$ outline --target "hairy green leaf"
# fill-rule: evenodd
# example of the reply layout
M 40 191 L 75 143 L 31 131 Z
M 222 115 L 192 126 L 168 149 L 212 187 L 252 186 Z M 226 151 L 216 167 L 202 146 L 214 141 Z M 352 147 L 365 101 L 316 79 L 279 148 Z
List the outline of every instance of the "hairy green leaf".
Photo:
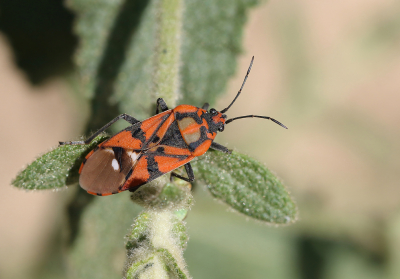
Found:
M 179 265 L 177 261 L 170 252 L 166 249 L 158 249 L 157 252 L 159 252 L 168 272 L 170 273 L 170 278 L 184 279 L 188 278 L 185 273 L 179 266 Z
M 218 199 L 223 201 L 237 211 L 253 218 L 275 224 L 284 224 L 294 222 L 297 217 L 297 207 L 282 183 L 277 177 L 262 164 L 247 156 L 234 152 L 228 155 L 221 152 L 209 151 L 204 157 L 192 163 L 197 179 L 205 182 L 212 195 Z
M 156 92 L 158 87 L 153 84 L 153 79 L 156 73 L 155 67 L 157 55 L 155 52 L 158 48 L 157 17 L 158 1 L 142 0 L 125 1 L 121 0 L 69 0 L 69 5 L 75 12 L 78 18 L 75 30 L 80 38 L 80 46 L 76 58 L 85 94 L 93 98 L 93 126 L 98 126 L 113 118 L 119 113 L 130 113 L 138 119 L 143 119 L 153 114 L 156 95 L 164 98 L 163 92 Z M 236 57 L 241 51 L 242 30 L 246 19 L 246 12 L 248 8 L 257 4 L 259 0 L 186 0 L 183 9 L 182 35 L 177 38 L 182 45 L 180 61 L 181 83 L 180 102 L 200 106 L 206 101 L 211 103 L 224 91 L 228 78 L 234 73 L 236 66 Z M 162 51 L 168 52 L 169 48 Z
M 65 145 L 58 147 L 51 151 L 43 155 L 37 159 L 20 172 L 12 183 L 14 186 L 30 190 L 37 190 L 61 188 L 78 182 L 78 171 L 81 164 L 86 155 L 97 145 L 108 138 L 104 135 L 100 135 L 93 140 L 89 145 Z
M 187 233 L 187 230 L 184 223 L 180 219 L 179 221 L 178 217 L 174 220 L 173 231 L 173 232 L 178 241 L 180 248 L 184 250 L 187 246 L 187 242 L 189 239 L 189 237 Z
M 148 269 L 153 267 L 154 265 L 154 255 L 151 255 L 146 258 L 137 262 L 134 263 L 127 269 L 126 274 L 126 278 L 128 279 L 132 279 L 141 278 L 141 275 L 144 275 L 143 277 L 146 278 L 144 272 L 145 274 L 146 270 L 148 273 Z
M 257 0 L 220 0 L 216 1 L 210 0 L 186 0 L 184 10 L 185 10 L 183 26 L 184 30 L 184 37 L 182 41 L 182 98 L 181 103 L 185 103 L 197 106 L 201 106 L 204 102 L 215 103 L 216 97 L 224 92 L 229 77 L 233 75 L 236 67 L 236 57 L 241 51 L 243 28 L 247 18 L 246 13 L 249 8 L 261 2 Z
M 143 213 L 136 218 L 132 231 L 127 237 L 127 242 L 126 247 L 128 251 L 128 257 L 125 269 L 128 278 L 159 278 L 161 274 L 168 274 L 168 278 L 186 278 L 187 270 L 182 255 L 187 243 L 188 237 L 184 223 L 176 217 L 174 213 L 168 210 L 156 210 L 152 209 Z M 145 273 L 148 277 L 144 276 Z
M 126 250 L 124 244 L 124 238 L 130 229 L 133 218 L 141 211 L 140 207 L 131 202 L 129 198 L 129 193 L 125 192 L 117 195 L 113 195 L 105 197 L 90 196 L 92 199 L 82 212 L 81 220 L 78 224 L 79 228 L 75 238 L 71 239 L 65 257 L 67 259 L 69 278 L 121 278 L 126 258 Z M 137 237 L 143 232 L 139 230 Z M 86 192 L 85 195 L 89 196 Z
M 148 238 L 151 219 L 150 213 L 146 212 L 142 212 L 136 219 L 133 226 L 131 233 L 127 236 L 127 240 L 126 247 L 128 250 L 133 249 L 137 247 L 144 241 L 150 241 Z M 173 225 L 172 232 L 179 245 L 182 249 L 186 249 L 187 242 L 189 238 L 187 234 L 186 228 L 183 222 L 174 214 L 174 218 L 172 220 Z
M 173 256 L 167 249 L 158 249 L 150 253 L 143 259 L 139 261 L 135 262 L 127 269 L 126 274 L 126 279 L 145 278 L 163 278 L 180 279 L 184 279 L 188 278 L 183 270 L 179 266 L 176 259 Z
M 155 96 L 152 92 L 152 81 L 153 71 L 152 58 L 154 53 L 156 40 L 155 33 L 156 11 L 155 1 L 145 0 L 69 0 L 68 5 L 77 15 L 75 30 L 80 39 L 80 45 L 76 57 L 76 61 L 81 78 L 83 93 L 92 99 L 92 112 L 89 127 L 96 129 L 120 113 L 129 113 L 139 120 L 147 118 L 151 113 L 149 108 L 155 101 Z
M 146 212 L 142 212 L 136 219 L 133 226 L 131 233 L 126 237 L 127 239 L 126 248 L 128 251 L 137 248 L 144 241 L 148 240 L 147 237 L 149 233 L 149 229 L 150 215 Z

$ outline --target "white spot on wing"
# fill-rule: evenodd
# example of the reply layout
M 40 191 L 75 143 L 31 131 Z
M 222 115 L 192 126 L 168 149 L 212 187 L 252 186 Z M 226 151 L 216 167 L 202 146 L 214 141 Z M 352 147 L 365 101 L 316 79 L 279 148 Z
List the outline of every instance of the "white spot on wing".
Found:
M 119 165 L 117 160 L 115 159 L 113 159 L 112 162 L 112 166 L 115 171 L 118 171 L 119 169 Z
M 131 151 L 132 152 L 128 152 L 128 153 L 131 158 L 132 162 L 135 162 L 138 158 L 140 153 L 135 152 Z

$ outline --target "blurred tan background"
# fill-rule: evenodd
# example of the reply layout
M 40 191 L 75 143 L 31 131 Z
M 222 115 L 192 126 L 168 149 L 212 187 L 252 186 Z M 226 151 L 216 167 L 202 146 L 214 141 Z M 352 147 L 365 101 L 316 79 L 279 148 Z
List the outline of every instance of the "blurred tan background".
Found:
M 226 206 L 213 203 L 211 198 L 200 189 L 197 202 L 187 220 L 191 237 L 186 254 L 190 270 L 195 279 L 199 268 L 194 266 L 200 260 L 202 242 L 226 252 L 226 260 L 209 269 L 218 270 L 231 267 L 234 263 L 227 254 L 238 252 L 237 262 L 248 253 L 226 241 L 228 231 L 238 238 L 231 240 L 251 247 L 242 236 L 256 231 L 254 238 L 265 243 L 259 246 L 255 243 L 250 256 L 248 269 L 257 271 L 247 278 L 400 278 L 400 33 L 400 3 L 393 0 L 303 1 L 273 0 L 251 11 L 245 32 L 243 54 L 238 60 L 239 66 L 235 76 L 229 83 L 227 94 L 219 100 L 216 109 L 222 109 L 231 101 L 240 86 L 252 55 L 256 57 L 253 68 L 242 95 L 229 112 L 229 116 L 257 114 L 274 117 L 289 127 L 287 131 L 270 122 L 254 119 L 243 120 L 232 123 L 218 137 L 218 142 L 253 156 L 264 163 L 285 181 L 299 205 L 300 219 L 297 224 L 282 228 L 267 227 L 226 211 Z M 21 168 L 62 140 L 74 139 L 82 132 L 87 114 L 87 104 L 76 94 L 67 78 L 52 77 L 37 85 L 32 85 L 25 74 L 14 64 L 14 55 L 6 36 L 0 33 L 0 147 L 1 151 L 0 164 L 0 278 L 28 278 L 31 271 L 44 259 L 48 246 L 47 241 L 62 215 L 61 200 L 68 190 L 57 192 L 25 192 L 11 187 L 10 182 Z M 221 232 L 221 239 L 207 237 L 202 224 L 215 225 L 214 233 Z M 218 278 L 245 278 L 240 274 L 221 273 Z M 236 227 L 223 226 L 216 220 L 231 220 Z M 210 206 L 219 212 L 215 218 L 210 218 Z M 239 231 L 241 227 L 251 227 L 253 231 Z M 255 253 L 261 247 L 265 247 L 265 254 Z M 269 271 L 268 276 L 261 272 L 266 265 Z

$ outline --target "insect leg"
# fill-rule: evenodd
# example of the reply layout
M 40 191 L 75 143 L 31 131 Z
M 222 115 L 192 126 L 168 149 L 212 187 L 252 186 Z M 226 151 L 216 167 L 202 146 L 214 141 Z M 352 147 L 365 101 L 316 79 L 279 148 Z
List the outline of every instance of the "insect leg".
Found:
M 188 176 L 188 178 L 186 178 L 173 172 L 171 173 L 171 177 L 172 179 L 172 175 L 173 176 L 188 182 L 193 182 L 195 178 L 194 175 L 193 170 L 190 163 L 184 164 L 186 172 Z
M 159 112 L 160 107 L 162 112 L 163 112 L 169 109 L 168 108 L 168 107 L 164 100 L 162 98 L 158 98 L 157 101 L 157 103 L 156 114 L 160 113 Z
M 88 144 L 95 138 L 105 130 L 110 127 L 110 126 L 116 122 L 121 119 L 123 119 L 133 125 L 134 124 L 140 122 L 140 121 L 131 116 L 127 114 L 122 114 L 118 116 L 105 125 L 84 141 L 75 141 L 59 142 L 59 145 L 81 145 Z
M 205 103 L 202 107 L 202 109 L 207 110 L 208 110 L 209 106 L 209 103 Z
M 233 152 L 227 148 L 226 147 L 219 144 L 215 142 L 212 142 L 211 146 L 209 147 L 215 150 L 217 150 L 225 153 L 230 154 Z

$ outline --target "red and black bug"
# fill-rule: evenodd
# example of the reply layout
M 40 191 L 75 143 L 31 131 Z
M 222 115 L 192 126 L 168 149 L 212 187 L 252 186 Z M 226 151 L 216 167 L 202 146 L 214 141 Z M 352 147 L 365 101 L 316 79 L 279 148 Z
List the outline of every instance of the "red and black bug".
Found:
M 218 132 L 222 132 L 227 124 L 237 119 L 253 117 L 268 119 L 287 129 L 283 124 L 276 120 L 267 116 L 249 115 L 228 119 L 224 113 L 229 109 L 239 96 L 248 77 L 253 63 L 253 57 L 241 87 L 236 96 L 229 106 L 220 111 L 213 109 L 208 110 L 209 104 L 205 103 L 202 108 L 189 105 L 180 105 L 173 109 L 169 109 L 162 98 L 157 99 L 156 115 L 143 121 L 138 120 L 126 114 L 121 114 L 104 126 L 85 141 L 60 142 L 60 145 L 68 144 L 75 145 L 88 144 L 97 136 L 117 121 L 123 119 L 131 124 L 130 126 L 100 144 L 86 156 L 79 170 L 80 175 L 79 182 L 80 186 L 90 194 L 104 196 L 113 194 L 128 190 L 133 192 L 143 185 L 179 167 L 184 165 L 188 178 L 172 173 L 170 174 L 189 182 L 194 181 L 194 176 L 190 161 L 203 154 L 210 148 L 227 153 L 231 152 L 225 147 L 213 141 Z

